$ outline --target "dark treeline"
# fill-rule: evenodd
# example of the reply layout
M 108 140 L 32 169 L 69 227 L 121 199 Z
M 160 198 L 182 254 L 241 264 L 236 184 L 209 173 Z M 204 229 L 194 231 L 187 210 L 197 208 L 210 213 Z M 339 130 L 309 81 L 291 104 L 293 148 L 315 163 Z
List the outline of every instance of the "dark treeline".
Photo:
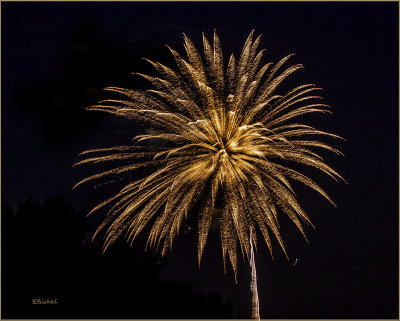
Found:
M 129 247 L 122 241 L 118 242 L 104 255 L 89 241 L 92 229 L 85 219 L 84 213 L 75 211 L 69 200 L 61 196 L 46 198 L 42 202 L 32 199 L 19 203 L 15 212 L 3 198 L 2 201 L 2 318 L 135 318 L 233 318 L 231 301 L 225 302 L 220 294 L 212 291 L 205 295 L 192 289 L 191 285 L 179 281 L 169 282 L 160 280 L 160 272 L 168 262 L 154 253 L 137 250 Z M 33 300 L 52 300 L 58 304 L 33 304 Z

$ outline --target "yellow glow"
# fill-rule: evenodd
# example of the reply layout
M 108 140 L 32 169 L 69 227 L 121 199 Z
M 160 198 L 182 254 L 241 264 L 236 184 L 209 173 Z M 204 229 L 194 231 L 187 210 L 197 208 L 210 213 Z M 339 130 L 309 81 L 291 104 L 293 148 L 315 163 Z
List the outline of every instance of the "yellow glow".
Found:
M 274 94 L 278 87 L 289 75 L 303 67 L 298 64 L 281 71 L 281 67 L 292 55 L 286 56 L 274 66 L 271 62 L 258 68 L 264 51 L 257 51 L 260 37 L 253 41 L 253 32 L 249 36 L 237 61 L 232 54 L 225 70 L 219 37 L 214 33 L 212 46 L 203 35 L 204 51 L 202 56 L 187 36 L 183 36 L 187 58 L 168 47 L 177 62 L 177 70 L 148 60 L 160 74 L 159 78 L 141 75 L 155 87 L 150 91 L 142 91 L 111 87 L 105 89 L 127 96 L 124 100 L 107 100 L 87 109 L 108 112 L 115 115 L 137 120 L 157 129 L 135 137 L 133 145 L 91 150 L 81 153 L 88 157 L 76 164 L 93 163 L 131 159 L 133 164 L 118 167 L 86 178 L 76 185 L 111 175 L 121 175 L 150 166 L 154 171 L 146 177 L 131 182 L 116 194 L 94 208 L 91 213 L 108 204 L 112 205 L 104 221 L 98 228 L 94 237 L 106 226 L 104 250 L 124 233 L 131 243 L 150 221 L 154 221 L 148 239 L 148 246 L 158 248 L 163 255 L 169 250 L 192 206 L 197 200 L 202 202 L 201 211 L 198 215 L 198 255 L 199 265 L 212 220 L 215 215 L 220 226 L 223 261 L 228 256 L 236 276 L 238 243 L 243 254 L 249 259 L 252 243 L 256 246 L 256 234 L 260 231 L 272 254 L 270 234 L 275 237 L 286 254 L 278 223 L 278 209 L 289 216 L 304 235 L 300 219 L 307 224 L 312 224 L 297 200 L 289 180 L 299 181 L 317 191 L 333 204 L 328 195 L 310 178 L 292 169 L 290 164 L 299 163 L 316 168 L 334 178 L 342 178 L 324 162 L 312 148 L 322 148 L 341 154 L 337 150 L 313 138 L 320 136 L 340 137 L 294 122 L 295 117 L 309 113 L 328 112 L 327 105 L 315 101 L 321 97 L 309 95 L 319 89 L 312 84 L 301 85 L 283 94 Z M 140 143 L 156 139 L 165 144 Z M 221 204 L 217 203 L 217 195 L 221 195 Z M 146 161 L 135 159 L 145 157 Z

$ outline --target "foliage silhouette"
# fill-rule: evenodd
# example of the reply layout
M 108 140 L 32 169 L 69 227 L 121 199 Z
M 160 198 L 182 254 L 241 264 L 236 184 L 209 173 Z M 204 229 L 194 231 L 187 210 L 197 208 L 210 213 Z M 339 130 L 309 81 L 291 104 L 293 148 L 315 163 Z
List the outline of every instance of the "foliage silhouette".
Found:
M 69 200 L 62 196 L 48 197 L 42 201 L 29 199 L 19 204 L 15 212 L 6 201 L 2 199 L 3 273 L 2 302 L 2 318 L 232 318 L 232 305 L 230 301 L 224 303 L 220 294 L 211 291 L 207 296 L 194 290 L 191 285 L 177 281 L 171 282 L 160 281 L 160 273 L 167 263 L 166 259 L 162 259 L 154 253 L 138 251 L 129 247 L 123 242 L 115 242 L 112 251 L 102 256 L 86 238 L 90 229 L 82 212 L 75 211 Z M 58 304 L 33 304 L 33 299 L 50 300 L 57 300 Z

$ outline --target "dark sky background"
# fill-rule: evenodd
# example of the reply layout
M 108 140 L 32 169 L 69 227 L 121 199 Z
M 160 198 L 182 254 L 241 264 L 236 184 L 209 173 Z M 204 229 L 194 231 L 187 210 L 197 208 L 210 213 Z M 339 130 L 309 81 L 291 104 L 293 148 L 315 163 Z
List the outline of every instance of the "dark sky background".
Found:
M 83 219 L 84 214 L 111 191 L 109 186 L 87 186 L 71 191 L 73 185 L 88 174 L 88 167 L 72 168 L 81 150 L 127 144 L 133 136 L 144 130 L 143 126 L 110 116 L 83 110 L 108 96 L 101 90 L 108 85 L 143 89 L 144 83 L 129 73 L 134 71 L 153 73 L 142 57 L 169 64 L 173 63 L 164 43 L 182 52 L 182 31 L 200 48 L 202 30 L 210 38 L 215 27 L 221 40 L 226 62 L 231 52 L 237 57 L 250 31 L 263 35 L 260 47 L 268 49 L 263 61 L 276 61 L 294 51 L 293 63 L 302 63 L 306 68 L 292 76 L 293 85 L 309 82 L 322 86 L 324 101 L 332 107 L 333 115 L 310 117 L 309 124 L 344 137 L 347 141 L 328 141 L 344 153 L 345 157 L 326 155 L 327 162 L 347 180 L 349 184 L 337 183 L 317 172 L 309 173 L 332 197 L 339 207 L 335 208 L 314 192 L 298 186 L 297 196 L 316 227 L 306 229 L 310 244 L 306 243 L 293 224 L 282 216 L 282 232 L 290 259 L 286 260 L 275 242 L 273 262 L 264 244 L 260 246 L 256 259 L 261 318 L 398 318 L 398 2 L 338 3 L 254 3 L 116 3 L 2 3 L 2 109 L 2 256 L 2 317 L 128 317 L 230 317 L 250 318 L 251 314 L 251 295 L 249 287 L 249 266 L 239 258 L 238 285 L 234 281 L 229 263 L 225 275 L 217 230 L 209 236 L 200 270 L 197 265 L 195 226 L 187 223 L 152 285 L 134 269 L 126 268 L 131 256 L 139 257 L 145 248 L 140 238 L 132 250 L 117 244 L 105 258 L 99 259 L 98 245 L 86 242 L 100 218 Z M 193 293 L 203 293 L 211 303 L 210 291 L 219 297 L 220 304 L 209 309 L 210 314 L 177 314 L 178 309 L 184 310 L 186 303 L 177 289 L 179 284 L 188 285 Z M 31 303 L 34 298 L 59 298 L 58 306 L 38 306 Z M 228 301 L 232 311 L 225 315 L 217 313 Z M 125 302 L 111 299 L 125 292 Z M 73 213 L 77 223 L 73 224 L 68 213 Z M 58 195 L 58 202 L 46 201 Z M 159 284 L 164 284 L 164 292 L 159 291 Z M 139 313 L 139 304 L 147 308 Z M 69 280 L 56 287 L 61 279 Z

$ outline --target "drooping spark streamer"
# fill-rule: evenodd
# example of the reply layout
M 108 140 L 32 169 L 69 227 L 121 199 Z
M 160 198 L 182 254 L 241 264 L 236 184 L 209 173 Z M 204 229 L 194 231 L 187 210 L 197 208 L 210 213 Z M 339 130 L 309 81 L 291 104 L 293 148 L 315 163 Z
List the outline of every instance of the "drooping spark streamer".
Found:
M 258 293 L 257 278 L 255 261 L 253 244 L 252 237 L 252 230 L 250 230 L 250 237 L 251 255 L 250 259 L 251 273 L 251 281 L 250 288 L 252 292 L 252 318 L 258 320 L 260 320 L 259 307 L 259 300 Z
M 325 163 L 314 149 L 324 149 L 341 155 L 338 150 L 314 137 L 321 136 L 336 138 L 340 137 L 294 121 L 297 117 L 311 113 L 330 113 L 327 105 L 320 102 L 321 97 L 313 93 L 319 89 L 313 84 L 300 85 L 284 93 L 277 93 L 280 84 L 290 75 L 303 67 L 297 64 L 281 71 L 281 67 L 294 55 L 287 55 L 276 64 L 268 63 L 259 68 L 264 50 L 258 51 L 260 36 L 253 41 L 253 32 L 248 36 L 238 60 L 231 54 L 226 69 L 219 39 L 215 31 L 212 46 L 203 33 L 203 56 L 187 36 L 183 35 L 187 59 L 168 46 L 179 68 L 174 70 L 160 63 L 147 60 L 160 73 L 159 77 L 137 74 L 150 82 L 154 88 L 147 91 L 110 87 L 105 89 L 123 95 L 125 99 L 104 101 L 86 109 L 106 112 L 144 123 L 154 128 L 150 133 L 136 136 L 130 145 L 88 150 L 80 154 L 88 157 L 74 165 L 123 162 L 126 163 L 83 179 L 75 187 L 86 182 L 121 175 L 132 180 L 117 193 L 95 207 L 88 215 L 106 206 L 110 206 L 107 215 L 94 234 L 93 238 L 105 229 L 104 251 L 123 233 L 131 245 L 146 225 L 151 225 L 147 245 L 160 251 L 163 256 L 170 250 L 183 222 L 196 202 L 201 205 L 198 220 L 198 262 L 200 263 L 213 217 L 219 221 L 224 267 L 228 255 L 236 280 L 238 241 L 243 256 L 248 259 L 252 255 L 251 263 L 255 273 L 253 244 L 257 247 L 257 228 L 262 235 L 272 255 L 271 232 L 287 256 L 283 240 L 279 231 L 278 212 L 287 214 L 305 237 L 301 221 L 313 225 L 299 203 L 289 180 L 298 181 L 315 190 L 334 205 L 328 195 L 311 179 L 293 168 L 296 163 L 316 168 L 335 179 L 341 176 Z M 142 168 L 147 170 L 148 175 L 143 177 Z

